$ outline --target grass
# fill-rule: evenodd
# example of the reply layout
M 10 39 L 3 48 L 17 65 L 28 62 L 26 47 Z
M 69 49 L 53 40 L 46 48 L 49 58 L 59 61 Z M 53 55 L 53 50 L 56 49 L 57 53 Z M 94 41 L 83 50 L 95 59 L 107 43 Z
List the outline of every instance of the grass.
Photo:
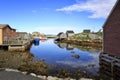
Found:
M 42 61 L 34 61 L 36 62 L 33 61 L 34 55 L 30 54 L 32 53 L 26 52 L 13 52 L 3 51 L 4 50 L 0 51 L 0 68 L 6 68 L 17 69 L 21 71 L 25 71 L 29 73 L 43 74 L 47 74 L 47 72 L 49 69 L 47 65 Z

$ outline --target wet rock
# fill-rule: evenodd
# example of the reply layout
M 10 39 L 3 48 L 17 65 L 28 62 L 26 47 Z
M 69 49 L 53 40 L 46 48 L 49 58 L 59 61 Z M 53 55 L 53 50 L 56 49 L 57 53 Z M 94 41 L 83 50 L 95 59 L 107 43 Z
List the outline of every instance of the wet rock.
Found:
M 80 79 L 78 80 L 92 80 L 94 79 L 82 78 Z
M 29 74 L 33 76 L 36 77 L 36 74 L 32 73 Z
M 38 75 L 37 76 L 37 77 L 42 79 L 47 80 L 47 77 L 46 76 Z
M 10 71 L 17 72 L 21 72 L 19 70 L 13 69 L 6 68 L 5 71 Z
M 22 72 L 22 74 L 26 75 L 28 73 L 26 72 Z
M 79 55 L 73 55 L 72 57 L 76 58 L 77 59 L 81 58 L 80 57 Z
M 48 75 L 47 80 L 60 80 L 60 78 L 49 76 Z

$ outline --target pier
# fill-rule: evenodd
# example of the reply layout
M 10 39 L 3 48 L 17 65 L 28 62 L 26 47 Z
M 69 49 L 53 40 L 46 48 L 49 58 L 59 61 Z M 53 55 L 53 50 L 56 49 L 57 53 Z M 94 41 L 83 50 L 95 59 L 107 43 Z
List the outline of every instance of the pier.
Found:
M 13 41 L 4 41 L 3 44 L 0 44 L 0 48 L 3 49 L 7 49 L 9 51 L 25 51 L 30 48 L 31 44 L 32 44 L 33 40 L 15 40 Z

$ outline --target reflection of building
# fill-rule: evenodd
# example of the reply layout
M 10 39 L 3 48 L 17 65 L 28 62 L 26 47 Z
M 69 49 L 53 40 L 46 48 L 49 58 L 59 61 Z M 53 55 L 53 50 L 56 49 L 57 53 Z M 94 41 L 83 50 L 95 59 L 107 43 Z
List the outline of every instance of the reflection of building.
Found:
M 57 45 L 61 48 L 66 48 L 67 44 L 68 43 L 58 43 Z
M 73 50 L 74 47 L 70 44 L 67 44 L 66 49 L 69 50 Z
M 111 55 L 109 54 L 101 53 L 100 56 L 99 60 L 100 58 L 100 76 L 103 77 L 103 75 L 105 79 L 106 77 L 106 80 L 120 80 L 120 57 Z
M 106 53 L 117 55 L 120 55 L 120 35 L 119 37 L 120 33 L 120 0 L 117 0 L 117 2 L 112 11 L 108 18 L 103 27 L 103 52 Z
M 55 43 L 61 48 L 66 48 L 68 50 L 73 50 L 75 48 L 71 45 L 66 43 Z

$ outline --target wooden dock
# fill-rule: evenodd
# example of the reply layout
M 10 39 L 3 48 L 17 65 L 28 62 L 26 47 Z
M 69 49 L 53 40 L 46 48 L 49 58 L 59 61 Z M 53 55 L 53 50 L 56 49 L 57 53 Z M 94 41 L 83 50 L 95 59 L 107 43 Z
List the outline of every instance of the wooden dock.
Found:
M 3 44 L 0 44 L 0 48 L 3 49 L 7 49 L 9 51 L 25 51 L 30 48 L 31 44 L 32 44 L 33 40 L 18 40 L 20 41 L 15 40 L 13 41 L 4 41 Z

